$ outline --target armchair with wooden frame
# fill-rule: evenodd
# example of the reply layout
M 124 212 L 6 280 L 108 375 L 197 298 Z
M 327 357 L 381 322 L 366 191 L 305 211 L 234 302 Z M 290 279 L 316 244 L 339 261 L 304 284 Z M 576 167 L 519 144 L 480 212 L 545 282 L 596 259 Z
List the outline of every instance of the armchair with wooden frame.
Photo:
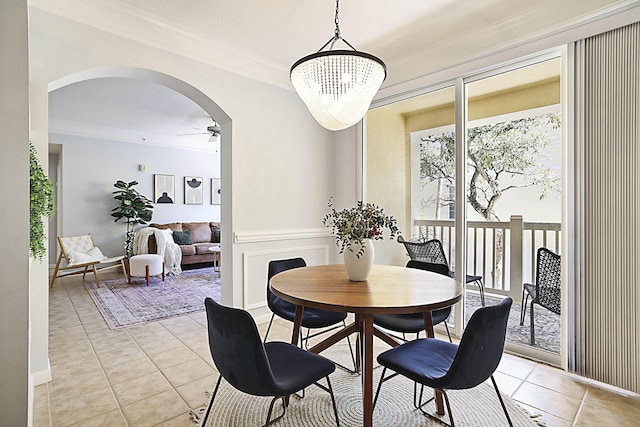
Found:
M 60 251 L 50 283 L 50 288 L 52 288 L 56 279 L 62 277 L 79 274 L 83 274 L 83 281 L 87 271 L 92 270 L 97 286 L 100 286 L 97 272 L 115 268 L 122 267 L 125 276 L 128 274 L 124 260 L 126 256 L 106 257 L 96 245 L 91 234 L 71 237 L 57 237 L 60 248 Z

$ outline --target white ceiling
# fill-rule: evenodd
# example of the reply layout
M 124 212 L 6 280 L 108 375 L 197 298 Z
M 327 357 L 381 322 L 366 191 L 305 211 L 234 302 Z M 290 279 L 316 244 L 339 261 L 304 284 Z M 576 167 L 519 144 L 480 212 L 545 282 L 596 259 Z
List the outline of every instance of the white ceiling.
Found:
M 341 0 L 339 19 L 342 36 L 359 50 L 374 54 L 387 63 L 388 76 L 382 88 L 393 86 L 495 53 L 507 47 L 549 36 L 563 29 L 577 27 L 600 15 L 639 3 L 635 1 L 589 0 L 405 0 L 400 1 L 366 0 Z M 291 64 L 301 57 L 314 52 L 333 36 L 335 4 L 332 0 L 111 0 L 56 0 L 30 0 L 32 6 L 133 38 L 143 38 L 145 33 L 141 26 L 152 27 L 171 36 L 161 39 L 165 45 L 171 45 L 171 38 L 187 38 L 221 49 L 251 63 L 252 77 L 289 88 L 288 75 Z M 151 83 L 124 79 L 97 79 L 61 88 L 51 94 L 50 125 L 53 130 L 113 128 L 123 138 L 159 139 L 206 128 L 212 122 L 199 107 L 170 90 Z M 233 70 L 232 62 L 222 62 L 218 50 L 198 49 L 196 59 Z M 107 17 L 121 17 L 122 24 L 106 24 Z

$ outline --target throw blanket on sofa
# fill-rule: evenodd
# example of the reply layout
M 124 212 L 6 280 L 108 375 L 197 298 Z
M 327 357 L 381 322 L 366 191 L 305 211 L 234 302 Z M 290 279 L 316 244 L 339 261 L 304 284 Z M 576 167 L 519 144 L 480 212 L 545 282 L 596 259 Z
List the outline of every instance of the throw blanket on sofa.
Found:
M 182 254 L 179 246 L 174 241 L 172 235 L 172 231 L 168 229 L 166 230 L 157 229 L 152 227 L 145 227 L 135 232 L 133 242 L 133 251 L 134 255 L 148 253 L 148 239 L 150 234 L 154 234 L 157 245 L 157 254 L 163 257 L 167 274 L 173 275 L 177 275 L 181 274 L 182 270 L 180 266 L 182 258 Z

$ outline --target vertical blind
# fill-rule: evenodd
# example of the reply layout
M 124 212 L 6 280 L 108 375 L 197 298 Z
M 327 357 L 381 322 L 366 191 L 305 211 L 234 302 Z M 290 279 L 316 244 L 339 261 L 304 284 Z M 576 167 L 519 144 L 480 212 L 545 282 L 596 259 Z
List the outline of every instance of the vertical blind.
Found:
M 584 376 L 635 392 L 640 394 L 640 22 L 627 26 L 580 41 L 577 49 L 582 75 L 576 87 L 581 99 L 582 119 L 577 124 L 577 134 L 582 134 L 581 149 L 583 156 L 583 187 L 581 192 L 583 207 L 583 233 L 581 237 L 582 271 L 576 285 L 576 293 L 582 296 L 575 302 L 583 305 L 577 308 L 578 339 L 575 369 Z

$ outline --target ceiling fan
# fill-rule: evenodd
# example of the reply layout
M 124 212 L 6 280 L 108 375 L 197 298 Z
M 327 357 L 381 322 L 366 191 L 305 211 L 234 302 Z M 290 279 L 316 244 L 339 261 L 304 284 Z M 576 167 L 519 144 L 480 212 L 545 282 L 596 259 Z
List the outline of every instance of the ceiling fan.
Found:
M 207 142 L 217 142 L 217 140 L 220 134 L 221 130 L 220 126 L 214 120 L 214 124 L 209 126 L 206 128 L 206 132 L 201 132 L 191 133 L 179 134 L 176 136 L 181 136 L 198 135 L 202 134 L 203 135 L 210 135 L 209 141 Z

